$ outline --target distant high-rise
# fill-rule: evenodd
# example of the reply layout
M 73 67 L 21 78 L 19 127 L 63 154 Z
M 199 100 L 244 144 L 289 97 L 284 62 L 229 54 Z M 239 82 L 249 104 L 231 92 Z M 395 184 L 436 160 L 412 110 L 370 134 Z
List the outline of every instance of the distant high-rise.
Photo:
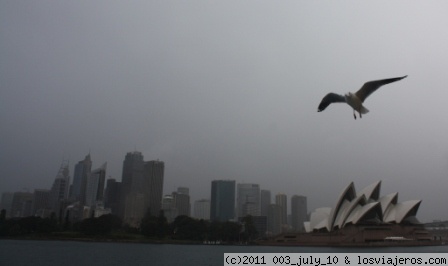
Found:
M 119 216 L 120 214 L 119 210 L 121 199 L 121 182 L 118 182 L 114 179 L 108 179 L 106 188 L 105 193 L 105 202 L 104 204 L 105 208 L 110 208 L 112 213 L 113 214 Z
M 144 189 L 143 182 L 143 155 L 139 152 L 136 151 L 127 153 L 123 162 L 122 177 L 122 198 L 120 211 L 120 215 L 126 223 L 134 225 L 140 221 L 144 214 L 145 210 L 144 204 L 146 200 L 143 193 Z
M 194 217 L 198 219 L 209 220 L 210 220 L 210 200 L 206 199 L 203 199 L 195 201 L 194 206 Z
M 255 216 L 260 216 L 260 188 L 258 184 L 237 184 L 237 209 L 238 217 L 244 217 L 248 215 Z
M 216 180 L 212 181 L 211 194 L 211 205 L 210 216 L 211 220 L 224 221 L 233 220 L 235 217 L 235 181 L 225 180 Z
M 173 195 L 165 195 L 162 200 L 162 205 L 161 207 L 164 213 L 164 215 L 169 223 L 173 222 L 174 220 L 178 215 L 178 210 L 175 205 L 175 201 Z
M 17 217 L 25 217 L 30 216 L 32 215 L 32 211 L 33 193 L 25 192 L 14 192 L 13 197 L 10 217 L 14 218 Z
M 87 180 L 86 195 L 85 205 L 89 206 L 90 207 L 95 207 L 97 202 L 102 202 L 104 199 L 104 190 L 106 171 L 107 163 L 104 163 L 101 167 L 92 171 Z
M 63 214 L 65 208 L 61 202 L 68 199 L 69 186 L 70 180 L 68 165 L 61 165 L 61 166 L 51 188 L 50 195 L 50 206 L 56 214 L 57 218 L 58 217 Z
M 269 205 L 272 203 L 271 200 L 271 192 L 268 190 L 261 190 L 261 194 L 260 207 L 261 216 L 267 216 L 268 214 Z
M 282 212 L 281 220 L 282 226 L 287 225 L 287 196 L 284 194 L 277 194 L 275 198 L 275 203 L 279 206 L 281 207 L 281 214 Z
M 182 187 L 183 188 L 178 188 L 177 192 L 173 192 L 172 194 L 174 199 L 175 205 L 178 211 L 178 215 L 184 215 L 189 216 L 191 215 L 191 211 L 190 198 L 188 188 Z
M 161 208 L 163 194 L 164 174 L 164 170 L 165 166 L 163 161 L 154 160 L 152 161 L 148 161 L 144 163 L 144 168 L 143 175 L 145 187 L 145 191 L 144 192 L 147 196 L 147 200 L 148 206 L 145 208 L 149 209 L 151 215 L 158 216 Z
M 270 204 L 269 207 L 268 212 L 267 225 L 268 231 L 270 235 L 276 235 L 281 233 L 282 231 L 282 224 L 283 226 L 282 217 L 283 214 L 282 207 L 276 204 Z
M 75 165 L 74 172 L 73 181 L 70 198 L 75 201 L 79 201 L 83 206 L 85 203 L 86 195 L 86 191 L 88 179 L 91 171 L 92 163 L 89 153 L 84 160 L 80 161 Z
M 51 208 L 50 207 L 50 194 L 51 196 L 50 190 L 46 189 L 36 189 L 34 190 L 33 201 L 33 209 L 32 214 L 38 216 L 45 218 Z
M 295 230 L 296 231 L 300 232 L 304 231 L 304 222 L 307 221 L 307 198 L 304 196 L 295 195 L 291 197 L 291 206 L 292 226 Z
M 178 215 L 183 215 L 190 216 L 190 199 L 189 195 L 181 194 L 173 191 L 172 196 L 174 200 L 174 204 L 175 208 L 178 210 Z
M 144 166 L 143 156 L 140 152 L 134 151 L 136 152 L 130 152 L 126 154 L 125 159 L 123 163 L 122 176 L 122 182 L 125 193 L 127 195 L 132 192 L 134 193 L 139 192 L 143 192 L 144 188 L 143 187 L 143 164 Z
M 141 153 L 136 151 L 127 153 L 123 164 L 122 187 L 122 205 L 121 216 L 125 222 L 136 227 L 149 209 L 150 215 L 158 216 L 161 208 L 164 177 L 164 162 L 158 160 L 145 162 Z

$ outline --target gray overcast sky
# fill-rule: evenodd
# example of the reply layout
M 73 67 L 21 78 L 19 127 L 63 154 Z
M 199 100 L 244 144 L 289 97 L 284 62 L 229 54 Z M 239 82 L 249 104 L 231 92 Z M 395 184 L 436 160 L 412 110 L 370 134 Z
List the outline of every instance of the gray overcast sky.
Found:
M 423 199 L 418 215 L 419 220 L 448 219 L 447 193 L 448 175 L 447 71 L 448 67 L 448 1 L 95 1 L 0 1 L 0 192 L 50 187 L 64 158 L 70 160 L 70 171 L 90 151 L 94 168 L 108 161 L 108 175 L 120 180 L 125 153 L 136 150 L 141 151 L 146 160 L 160 159 L 165 162 L 165 194 L 181 186 L 188 186 L 193 200 L 210 197 L 211 180 L 232 179 L 238 182 L 256 183 L 273 193 L 300 194 L 308 197 L 309 209 L 332 205 L 343 188 L 354 180 L 357 191 L 378 180 L 383 180 L 381 195 L 399 191 L 399 201 Z M 406 79 L 384 86 L 364 102 L 370 113 L 354 121 L 351 108 L 344 104 L 334 104 L 322 113 L 317 113 L 317 105 L 326 93 L 356 91 L 365 81 L 409 75 Z

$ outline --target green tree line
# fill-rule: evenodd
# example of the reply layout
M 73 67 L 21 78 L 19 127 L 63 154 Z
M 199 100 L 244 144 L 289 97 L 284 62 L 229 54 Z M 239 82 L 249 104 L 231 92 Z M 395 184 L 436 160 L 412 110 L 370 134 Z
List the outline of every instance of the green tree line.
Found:
M 47 218 L 33 217 L 35 216 L 20 218 L 6 219 L 4 210 L 3 209 L 0 218 L 0 237 L 17 237 L 31 235 L 38 235 L 42 236 L 49 235 L 56 232 L 72 232 L 76 233 L 80 236 L 93 237 L 91 236 L 107 237 L 117 233 L 134 234 L 141 235 L 146 238 L 162 240 L 166 239 L 177 240 L 200 241 L 245 242 L 254 240 L 258 237 L 258 233 L 255 228 L 251 216 L 245 217 L 241 223 L 226 221 L 228 222 L 210 221 L 193 218 L 183 215 L 177 217 L 169 224 L 162 210 L 158 216 L 152 216 L 148 212 L 141 221 L 139 228 L 132 228 L 122 222 L 119 217 L 111 214 L 104 215 L 97 218 L 91 218 L 85 219 L 79 222 L 71 223 L 66 219 L 59 222 L 54 214 Z

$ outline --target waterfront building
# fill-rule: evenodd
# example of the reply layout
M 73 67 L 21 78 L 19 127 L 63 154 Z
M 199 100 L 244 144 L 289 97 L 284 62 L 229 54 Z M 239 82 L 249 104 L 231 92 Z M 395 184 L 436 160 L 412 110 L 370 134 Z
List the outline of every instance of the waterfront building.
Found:
M 122 196 L 122 209 L 120 212 L 125 222 L 129 224 L 135 224 L 139 223 L 149 209 L 150 215 L 158 216 L 161 207 L 164 177 L 164 161 L 155 160 L 144 162 L 143 155 L 139 152 L 136 151 L 127 153 L 123 163 L 122 186 L 121 194 Z
M 190 216 L 191 214 L 190 196 L 188 194 L 188 188 L 182 188 L 176 192 L 173 192 L 172 194 L 174 201 L 175 206 L 178 211 L 178 215 L 183 215 Z M 186 192 L 187 194 L 182 193 L 182 192 Z
M 281 221 L 282 227 L 287 227 L 288 223 L 287 216 L 287 196 L 284 194 L 280 194 L 282 193 L 275 195 L 275 204 L 277 204 L 281 209 Z
M 238 217 L 244 217 L 248 215 L 255 216 L 260 216 L 260 186 L 257 184 L 237 184 L 237 213 Z
M 43 218 L 47 217 L 48 214 L 51 213 L 50 202 L 50 197 L 51 193 L 50 190 L 46 189 L 35 189 L 33 195 L 33 202 L 32 215 L 34 215 L 39 216 Z
M 101 167 L 92 171 L 88 178 L 86 190 L 86 196 L 85 205 L 90 207 L 94 207 L 97 203 L 98 202 L 103 202 L 104 198 L 104 189 L 107 163 L 104 163 Z
M 78 162 L 75 166 L 74 171 L 73 182 L 71 190 L 71 194 L 70 196 L 71 200 L 81 202 L 81 204 L 85 204 L 86 196 L 86 190 L 87 186 L 88 178 L 91 172 L 92 163 L 91 159 L 90 154 L 86 155 L 84 160 Z
M 297 232 L 301 232 L 305 231 L 304 226 L 304 222 L 307 221 L 307 199 L 305 196 L 293 195 L 291 198 L 291 225 L 293 229 Z
M 31 211 L 33 198 L 33 193 L 27 192 L 14 192 L 11 207 L 11 212 L 10 216 L 11 218 L 22 217 L 26 217 L 31 215 Z
M 178 215 L 178 210 L 176 207 L 175 201 L 173 195 L 165 195 L 162 200 L 162 205 L 161 207 L 168 222 L 169 223 L 173 222 L 174 220 Z
M 235 219 L 235 180 L 213 180 L 211 186 L 211 217 L 210 217 L 212 221 L 227 221 Z
M 271 192 L 268 190 L 261 190 L 260 195 L 260 212 L 261 216 L 267 216 L 268 214 L 269 205 L 272 203 L 271 200 Z
M 272 236 L 280 234 L 282 232 L 283 220 L 282 218 L 283 214 L 283 209 L 280 205 L 274 204 L 270 204 L 269 206 L 267 220 L 267 229 L 268 233 L 267 234 L 268 236 Z
M 158 216 L 161 209 L 161 204 L 163 195 L 164 173 L 165 165 L 163 161 L 155 160 L 151 160 L 153 161 L 148 161 L 144 163 L 144 170 L 143 174 L 145 185 L 145 192 L 144 192 L 147 196 L 147 200 L 148 206 L 145 208 L 149 209 L 150 214 L 154 216 Z
M 56 177 L 51 188 L 50 195 L 50 206 L 55 213 L 58 218 L 63 215 L 67 202 L 69 189 L 70 180 L 68 164 L 62 164 Z
M 105 207 L 111 209 L 111 213 L 115 215 L 120 216 L 119 207 L 120 207 L 121 195 L 121 182 L 118 182 L 114 179 L 108 179 L 107 182 L 107 186 L 106 186 L 104 203 Z
M 202 199 L 194 202 L 194 217 L 198 219 L 209 220 L 210 220 L 210 200 L 206 199 Z

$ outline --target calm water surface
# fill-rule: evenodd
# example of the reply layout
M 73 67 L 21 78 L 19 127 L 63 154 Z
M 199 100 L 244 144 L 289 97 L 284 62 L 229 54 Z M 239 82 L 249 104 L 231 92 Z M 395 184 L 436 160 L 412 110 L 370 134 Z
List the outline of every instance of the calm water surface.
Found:
M 240 253 L 309 253 L 313 252 L 332 253 L 374 252 L 379 253 L 387 252 L 400 253 L 412 253 L 427 252 L 448 253 L 448 246 L 425 247 L 361 248 L 297 247 L 238 246 L 221 246 L 153 244 L 111 243 L 98 243 L 63 241 L 40 241 L 18 240 L 0 240 L 0 266 L 7 265 L 20 266 L 24 265 L 43 266 L 50 266 L 93 265 L 97 266 L 126 265 L 152 265 L 156 266 L 175 265 L 223 265 L 223 254 L 235 252 Z

